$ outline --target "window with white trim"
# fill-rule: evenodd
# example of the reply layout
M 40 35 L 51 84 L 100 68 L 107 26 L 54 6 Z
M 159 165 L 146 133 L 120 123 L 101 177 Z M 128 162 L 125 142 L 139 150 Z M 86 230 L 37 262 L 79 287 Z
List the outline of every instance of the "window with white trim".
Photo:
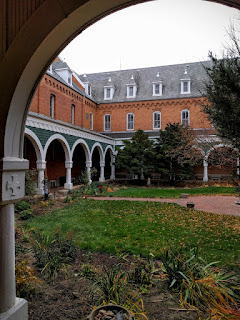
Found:
M 153 113 L 153 129 L 160 129 L 161 127 L 161 112 L 159 111 L 157 111 Z
M 136 85 L 127 85 L 127 98 L 135 98 L 136 96 L 136 92 L 137 90 Z
M 90 112 L 90 130 L 93 130 L 93 114 L 94 113 Z
M 134 130 L 134 114 L 132 113 L 128 113 L 127 116 L 127 130 Z
M 189 126 L 190 122 L 190 114 L 189 110 L 185 109 L 186 110 L 182 110 L 181 113 L 181 124 L 185 127 Z
M 190 80 L 181 80 L 181 94 L 186 94 L 191 93 L 191 84 Z
M 104 131 L 111 131 L 111 115 L 109 114 L 105 114 L 104 117 Z
M 51 94 L 50 97 L 50 117 L 53 118 L 54 118 L 55 108 L 55 95 Z
M 74 124 L 75 120 L 75 106 L 73 103 L 71 106 L 71 123 Z
M 113 87 L 104 87 L 104 100 L 111 100 L 113 99 L 114 89 Z
M 162 94 L 162 83 L 160 82 L 156 82 L 158 83 L 153 83 L 153 96 L 161 96 Z

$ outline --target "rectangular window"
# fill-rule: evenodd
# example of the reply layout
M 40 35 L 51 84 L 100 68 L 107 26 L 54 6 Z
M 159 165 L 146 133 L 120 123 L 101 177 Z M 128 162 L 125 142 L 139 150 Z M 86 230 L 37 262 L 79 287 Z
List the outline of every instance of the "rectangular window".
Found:
M 93 114 L 91 111 L 90 116 L 90 130 L 93 130 Z
M 107 88 L 106 91 L 106 98 L 110 99 L 109 98 L 112 96 L 110 95 L 111 91 L 110 88 Z
M 181 83 L 181 92 L 182 94 L 187 93 L 191 93 L 190 86 L 190 80 L 185 80 L 187 81 L 182 80 Z
M 189 110 L 182 110 L 181 115 L 181 123 L 184 127 L 189 126 Z
M 73 103 L 71 106 L 71 123 L 74 124 L 75 120 L 75 106 Z
M 160 85 L 159 84 L 155 84 L 155 93 L 154 91 L 155 95 L 159 95 L 160 91 Z
M 104 131 L 110 131 L 111 129 L 111 115 L 109 114 L 105 114 L 104 117 Z
M 91 87 L 88 83 L 88 95 L 91 96 Z
M 153 129 L 160 129 L 161 127 L 161 113 L 159 112 L 154 112 L 153 115 Z
M 129 96 L 133 96 L 133 86 L 129 86 Z
M 129 113 L 128 115 L 127 113 L 127 130 L 134 130 L 134 115 L 133 113 Z
M 55 97 L 52 93 L 50 96 L 50 117 L 54 118 L 55 108 Z

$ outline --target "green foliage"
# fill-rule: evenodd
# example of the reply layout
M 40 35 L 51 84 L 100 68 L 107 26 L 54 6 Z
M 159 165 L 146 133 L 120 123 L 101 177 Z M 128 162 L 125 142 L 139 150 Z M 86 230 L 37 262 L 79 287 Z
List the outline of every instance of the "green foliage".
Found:
M 20 212 L 19 217 L 20 220 L 27 220 L 33 217 L 34 216 L 32 208 L 28 209 L 27 209 Z
M 194 138 L 192 133 L 188 127 L 184 127 L 178 123 L 168 123 L 165 128 L 165 130 L 160 130 L 160 136 L 157 141 L 155 145 L 156 159 L 156 171 L 162 173 L 163 175 L 168 177 L 169 181 L 173 184 L 175 180 L 182 180 L 191 178 L 193 175 L 192 166 L 197 163 L 199 159 L 199 155 L 194 146 Z
M 233 146 L 239 149 L 240 147 L 240 65 L 239 56 L 234 57 L 232 56 L 227 56 L 221 59 L 217 59 L 211 52 L 210 57 L 212 63 L 211 68 L 205 68 L 210 81 L 205 84 L 205 91 L 209 103 L 206 103 L 203 107 L 204 112 L 208 115 L 209 119 L 217 130 L 219 135 L 231 142 Z
M 30 300 L 35 293 L 36 291 L 36 284 L 40 282 L 38 278 L 34 275 L 34 270 L 29 266 L 29 262 L 27 259 L 16 263 L 15 267 L 16 281 L 16 293 L 18 297 L 25 298 L 29 300 Z
M 52 240 L 48 237 L 44 237 L 37 233 L 36 235 L 37 239 L 34 242 L 34 251 L 38 267 L 40 268 L 44 278 L 54 282 L 60 271 L 67 272 L 66 268 L 68 264 L 74 262 L 77 254 L 77 250 L 71 239 L 66 239 L 62 240 L 57 232 Z
M 15 212 L 19 213 L 25 210 L 29 210 L 31 209 L 31 205 L 28 202 L 24 201 L 19 201 L 21 202 L 17 202 L 14 207 L 15 208 Z
M 25 173 L 25 194 L 28 195 L 34 195 L 36 193 L 37 177 L 37 170 L 35 169 L 31 170 L 26 170 Z
M 178 290 L 182 304 L 183 305 L 188 305 L 196 307 L 202 311 L 206 310 L 210 312 L 219 308 L 231 308 L 236 306 L 234 288 L 236 285 L 236 279 L 233 275 L 225 273 L 219 269 L 213 267 L 217 262 L 208 263 L 200 257 L 198 248 L 191 248 L 187 250 L 182 247 L 177 249 L 176 245 L 172 250 L 166 250 L 164 254 L 162 254 L 161 258 L 163 265 L 163 271 L 167 274 L 171 288 Z
M 121 151 L 120 149 L 116 158 L 116 167 L 120 169 L 127 169 L 129 173 L 138 175 L 139 179 L 144 175 L 148 174 L 154 168 L 153 163 L 154 157 L 155 157 L 153 149 L 153 142 L 148 139 L 148 135 L 142 130 L 138 130 L 134 135 L 130 141 L 126 140 L 124 142 L 125 147 Z

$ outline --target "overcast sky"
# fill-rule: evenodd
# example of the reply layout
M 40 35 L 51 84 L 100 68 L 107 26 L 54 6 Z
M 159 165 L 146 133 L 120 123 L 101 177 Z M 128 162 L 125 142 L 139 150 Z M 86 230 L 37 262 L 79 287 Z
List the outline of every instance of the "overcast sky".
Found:
M 238 10 L 218 4 L 199 0 L 158 0 L 130 7 L 112 14 L 91 26 L 69 44 L 60 55 L 69 65 L 72 69 L 78 73 L 89 73 L 147 67 L 199 61 L 207 60 L 209 51 L 219 54 L 222 52 L 223 46 L 228 40 L 227 31 L 230 21 L 238 17 Z

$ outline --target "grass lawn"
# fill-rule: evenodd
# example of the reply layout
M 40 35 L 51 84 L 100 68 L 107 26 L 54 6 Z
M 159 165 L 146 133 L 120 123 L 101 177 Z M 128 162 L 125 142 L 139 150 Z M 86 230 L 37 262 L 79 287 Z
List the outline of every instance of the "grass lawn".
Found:
M 114 253 L 121 249 L 129 252 L 133 254 L 140 254 L 144 256 L 151 252 L 157 257 L 161 251 L 175 243 L 186 247 L 195 246 L 199 246 L 202 254 L 209 262 L 216 261 L 220 261 L 222 265 L 232 266 L 239 262 L 240 254 L 240 217 L 234 216 L 213 214 L 192 210 L 173 204 L 141 202 L 117 201 L 97 201 L 96 200 L 80 200 L 64 208 L 45 215 L 33 218 L 26 222 L 26 228 L 36 228 L 43 234 L 52 238 L 58 230 L 62 236 L 72 235 L 77 246 L 83 249 L 103 251 L 107 252 Z
M 107 194 L 112 197 L 116 197 L 151 198 L 180 198 L 181 193 L 187 193 L 191 196 L 198 195 L 236 195 L 236 187 L 208 187 L 190 188 L 192 189 L 184 188 L 160 188 L 132 187 L 127 188 L 121 188 L 114 192 L 109 193 Z

